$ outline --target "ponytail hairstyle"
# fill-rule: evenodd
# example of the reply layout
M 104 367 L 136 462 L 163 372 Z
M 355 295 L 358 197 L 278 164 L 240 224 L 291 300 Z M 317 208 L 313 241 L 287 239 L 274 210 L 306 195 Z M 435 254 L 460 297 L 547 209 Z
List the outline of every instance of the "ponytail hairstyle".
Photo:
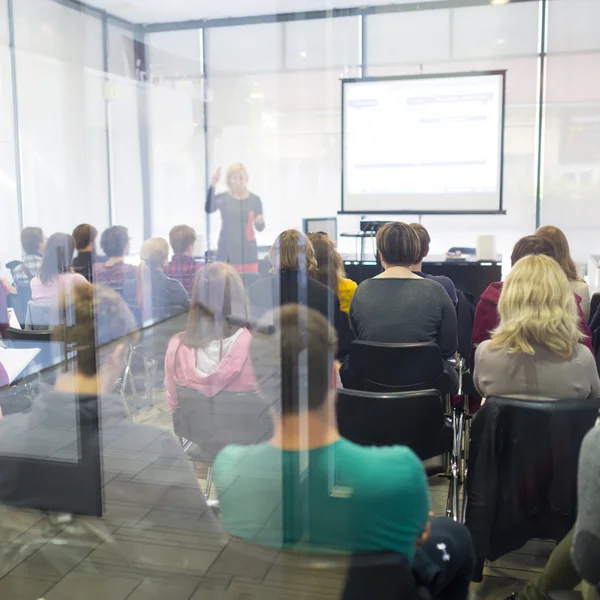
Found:
M 39 272 L 39 278 L 43 285 L 48 285 L 55 281 L 60 273 L 70 272 L 74 251 L 74 240 L 71 235 L 64 233 L 55 233 L 47 240 L 41 266 Z
M 309 272 L 312 278 L 329 287 L 338 295 L 340 281 L 346 277 L 342 258 L 336 249 L 335 245 L 326 233 L 312 233 L 307 236 L 308 240 L 312 243 L 317 264 L 317 270 Z
M 136 272 L 137 289 L 136 294 L 137 304 L 144 316 L 144 310 L 151 310 L 152 304 L 151 270 L 161 270 L 168 258 L 169 250 L 168 242 L 162 238 L 157 237 L 148 239 L 143 243 L 140 254 L 141 260 Z

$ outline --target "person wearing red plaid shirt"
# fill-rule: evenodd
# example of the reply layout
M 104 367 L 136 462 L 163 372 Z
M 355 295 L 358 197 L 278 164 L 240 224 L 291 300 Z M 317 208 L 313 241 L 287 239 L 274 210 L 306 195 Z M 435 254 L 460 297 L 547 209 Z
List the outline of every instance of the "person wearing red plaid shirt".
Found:
M 196 240 L 196 232 L 192 227 L 185 225 L 177 225 L 171 229 L 169 236 L 169 241 L 174 253 L 170 262 L 165 269 L 165 273 L 168 277 L 180 281 L 190 296 L 192 293 L 194 278 L 201 265 L 194 260 L 194 248 Z

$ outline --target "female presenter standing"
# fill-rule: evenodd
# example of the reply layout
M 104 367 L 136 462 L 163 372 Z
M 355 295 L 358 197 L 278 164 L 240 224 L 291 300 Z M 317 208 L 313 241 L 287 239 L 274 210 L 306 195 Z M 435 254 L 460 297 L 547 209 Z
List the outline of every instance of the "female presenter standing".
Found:
M 229 191 L 215 195 L 215 187 L 220 179 L 221 169 L 217 169 L 212 178 L 211 185 L 208 191 L 205 208 L 206 212 L 210 214 L 217 210 L 221 211 L 222 225 L 218 245 L 217 260 L 229 263 L 240 273 L 258 272 L 258 261 L 257 246 L 255 238 L 255 230 L 262 231 L 265 227 L 261 198 L 247 190 L 248 175 L 244 166 L 240 163 L 234 163 L 228 167 L 225 180 Z

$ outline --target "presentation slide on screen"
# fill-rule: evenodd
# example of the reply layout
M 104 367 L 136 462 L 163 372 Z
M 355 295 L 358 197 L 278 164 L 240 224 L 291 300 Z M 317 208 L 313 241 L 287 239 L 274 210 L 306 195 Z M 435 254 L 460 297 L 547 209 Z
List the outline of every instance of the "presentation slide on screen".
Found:
M 367 213 L 377 211 L 494 211 L 500 209 L 502 145 L 503 74 L 487 74 L 348 82 L 344 84 L 344 197 L 343 210 Z

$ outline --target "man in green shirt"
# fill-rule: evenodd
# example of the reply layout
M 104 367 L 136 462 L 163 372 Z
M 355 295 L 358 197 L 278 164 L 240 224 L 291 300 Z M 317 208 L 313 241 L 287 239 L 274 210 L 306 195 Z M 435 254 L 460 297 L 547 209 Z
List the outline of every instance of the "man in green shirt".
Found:
M 466 598 L 473 561 L 473 551 L 469 534 L 464 526 L 444 518 L 430 521 L 430 496 L 424 467 L 418 457 L 407 447 L 362 447 L 342 438 L 337 428 L 335 408 L 338 363 L 335 359 L 337 342 L 334 330 L 323 316 L 307 307 L 287 305 L 274 313 L 275 329 L 254 334 L 251 355 L 258 386 L 265 399 L 281 408 L 280 414 L 274 416 L 274 434 L 271 441 L 251 446 L 228 445 L 218 456 L 213 467 L 223 523 L 229 533 L 258 544 L 309 552 L 357 554 L 391 552 L 404 556 L 412 565 L 415 577 L 438 597 L 460 600 Z

